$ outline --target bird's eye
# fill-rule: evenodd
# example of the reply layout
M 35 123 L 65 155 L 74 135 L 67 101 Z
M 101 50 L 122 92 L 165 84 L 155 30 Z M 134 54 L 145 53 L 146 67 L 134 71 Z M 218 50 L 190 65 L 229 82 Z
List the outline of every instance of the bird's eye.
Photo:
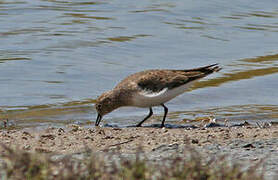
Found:
M 102 105 L 101 104 L 97 104 L 96 108 L 99 109 L 101 109 Z

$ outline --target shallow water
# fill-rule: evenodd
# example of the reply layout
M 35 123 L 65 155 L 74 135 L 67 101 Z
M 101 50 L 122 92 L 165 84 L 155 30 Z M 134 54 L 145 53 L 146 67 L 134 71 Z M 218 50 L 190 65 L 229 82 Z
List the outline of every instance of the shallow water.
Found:
M 169 110 L 168 122 L 180 124 L 199 120 L 213 115 L 217 120 L 227 120 L 233 122 L 247 120 L 251 122 L 278 121 L 278 98 L 277 94 L 278 82 L 278 9 L 275 1 L 270 0 L 262 1 L 251 0 L 241 1 L 223 1 L 217 0 L 200 2 L 187 0 L 183 1 L 163 1 L 159 0 L 125 1 L 43 0 L 38 1 L 14 0 L 12 1 L 0 1 L 0 119 L 9 119 L 9 123 L 16 127 L 32 127 L 63 126 L 70 123 L 77 123 L 92 127 L 95 120 L 96 113 L 93 107 L 95 100 L 102 92 L 113 88 L 115 84 L 129 74 L 146 69 L 159 68 L 190 68 L 219 62 L 223 70 L 208 77 L 194 86 L 192 90 L 167 103 Z M 106 116 L 103 120 L 107 123 L 124 125 L 137 123 L 148 113 L 148 109 L 130 108 L 122 108 Z M 162 108 L 155 108 L 155 116 L 148 122 L 155 123 L 160 121 L 162 114 Z

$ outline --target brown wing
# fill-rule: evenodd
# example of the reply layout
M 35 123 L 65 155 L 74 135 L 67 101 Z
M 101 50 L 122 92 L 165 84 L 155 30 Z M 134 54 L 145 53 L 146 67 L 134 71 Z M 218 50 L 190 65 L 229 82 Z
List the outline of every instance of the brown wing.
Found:
M 187 83 L 189 79 L 188 76 L 184 75 L 183 74 L 176 71 L 168 70 L 155 70 L 157 71 L 152 71 L 148 72 L 144 75 L 139 78 L 137 82 L 138 85 L 141 89 L 150 90 L 154 92 L 158 92 L 165 88 L 171 89 Z
M 218 67 L 216 63 L 212 65 L 198 68 L 194 69 L 184 70 L 149 70 L 136 73 L 129 76 L 116 86 L 116 88 L 119 87 L 123 86 L 127 87 L 128 86 L 131 88 L 135 88 L 135 86 L 139 86 L 141 89 L 150 90 L 154 92 L 158 92 L 167 87 L 168 89 L 172 89 L 180 86 L 200 78 L 207 76 L 207 75 L 220 70 L 219 65 Z

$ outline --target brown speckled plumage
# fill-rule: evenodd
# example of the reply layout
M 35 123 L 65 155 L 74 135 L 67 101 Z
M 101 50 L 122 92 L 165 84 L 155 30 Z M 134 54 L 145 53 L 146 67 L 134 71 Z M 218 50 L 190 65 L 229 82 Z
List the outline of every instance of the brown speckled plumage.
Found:
M 131 75 L 127 77 L 118 84 L 115 88 L 116 89 L 120 89 L 124 87 L 126 88 L 127 87 L 131 89 L 137 89 L 138 87 L 156 92 L 161 90 L 166 87 L 170 89 L 174 88 L 194 80 L 199 79 L 212 73 L 220 70 L 219 66 L 211 65 L 209 66 L 194 69 L 184 70 L 148 70 L 136 73 Z M 209 68 L 212 67 L 214 68 Z
M 159 93 L 166 88 L 170 90 L 180 87 L 193 81 L 204 77 L 208 75 L 221 69 L 217 64 L 207 66 L 193 69 L 183 70 L 148 70 L 140 72 L 130 75 L 121 81 L 115 88 L 110 91 L 103 93 L 96 101 L 96 109 L 99 115 L 98 118 L 99 119 L 104 115 L 122 106 L 139 106 L 131 99 L 136 95 L 141 92 L 147 91 L 155 93 Z M 99 125 L 100 120 L 97 120 L 96 125 Z M 160 104 L 164 107 L 163 102 Z

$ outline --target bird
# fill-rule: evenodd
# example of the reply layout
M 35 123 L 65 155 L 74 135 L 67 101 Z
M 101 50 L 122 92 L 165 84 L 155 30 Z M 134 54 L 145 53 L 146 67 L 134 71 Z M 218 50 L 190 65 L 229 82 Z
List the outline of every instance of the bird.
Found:
M 115 86 L 112 90 L 105 92 L 99 96 L 96 100 L 95 106 L 97 113 L 97 118 L 94 126 L 99 126 L 103 116 L 107 114 L 120 107 L 129 106 L 145 108 L 149 108 L 149 114 L 141 121 L 135 127 L 141 127 L 143 123 L 153 115 L 152 107 L 157 106 L 162 106 L 164 109 L 164 115 L 162 120 L 161 127 L 165 127 L 165 122 L 168 111 L 168 109 L 165 105 L 165 103 L 179 95 L 184 93 L 193 83 L 208 75 L 221 70 L 222 68 L 217 65 L 219 64 L 212 64 L 207 66 L 190 69 L 181 70 L 169 69 L 155 69 L 147 70 L 135 73 L 128 76 Z

